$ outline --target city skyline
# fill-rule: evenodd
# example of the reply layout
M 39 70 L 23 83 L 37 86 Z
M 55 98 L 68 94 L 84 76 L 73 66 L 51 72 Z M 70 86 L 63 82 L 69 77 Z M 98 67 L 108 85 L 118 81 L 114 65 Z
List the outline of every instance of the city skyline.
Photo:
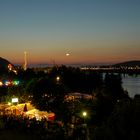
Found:
M 52 63 L 61 64 L 109 64 L 132 60 L 140 60 L 140 19 L 139 15 L 140 11 L 140 2 L 137 0 L 105 0 L 107 1 L 101 0 L 11 0 L 0 0 L 0 47 L 1 49 L 0 53 L 0 57 L 6 58 L 8 60 L 12 63 L 20 64 L 24 64 L 24 53 L 26 50 L 27 54 L 28 64 L 54 64 Z

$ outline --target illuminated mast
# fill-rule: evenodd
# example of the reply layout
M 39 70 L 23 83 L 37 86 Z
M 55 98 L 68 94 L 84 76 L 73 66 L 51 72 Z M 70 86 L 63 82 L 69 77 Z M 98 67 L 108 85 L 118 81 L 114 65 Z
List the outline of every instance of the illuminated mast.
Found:
M 23 68 L 26 72 L 27 68 L 27 52 L 25 50 L 24 55 L 24 64 Z

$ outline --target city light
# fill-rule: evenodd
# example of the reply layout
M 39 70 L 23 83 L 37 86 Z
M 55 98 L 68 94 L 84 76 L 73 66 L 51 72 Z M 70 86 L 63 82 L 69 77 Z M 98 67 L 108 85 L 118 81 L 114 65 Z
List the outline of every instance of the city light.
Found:
M 0 86 L 3 86 L 3 84 L 0 80 Z
M 20 84 L 20 81 L 18 80 L 10 81 L 12 80 L 3 80 L 5 81 L 0 81 L 0 86 L 16 86 Z
M 83 116 L 84 121 L 84 125 L 86 125 L 86 119 L 85 121 L 87 114 L 88 113 L 84 111 L 82 114 Z
M 11 82 L 9 81 L 5 81 L 5 85 L 8 86 L 12 85 L 11 84 Z
M 13 80 L 13 85 L 19 85 L 19 81 L 15 80 L 14 82 Z
M 57 83 L 58 82 L 60 81 L 60 77 L 58 75 L 56 78 Z
M 87 116 L 87 112 L 83 112 L 83 116 L 86 117 Z
M 11 105 L 11 102 L 8 102 L 8 105 Z

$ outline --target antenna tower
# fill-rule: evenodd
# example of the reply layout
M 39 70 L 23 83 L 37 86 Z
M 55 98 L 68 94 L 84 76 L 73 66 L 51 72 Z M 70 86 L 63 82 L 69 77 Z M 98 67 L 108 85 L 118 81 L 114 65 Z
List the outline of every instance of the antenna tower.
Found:
M 24 55 L 24 64 L 23 68 L 26 72 L 27 68 L 27 52 L 25 50 Z

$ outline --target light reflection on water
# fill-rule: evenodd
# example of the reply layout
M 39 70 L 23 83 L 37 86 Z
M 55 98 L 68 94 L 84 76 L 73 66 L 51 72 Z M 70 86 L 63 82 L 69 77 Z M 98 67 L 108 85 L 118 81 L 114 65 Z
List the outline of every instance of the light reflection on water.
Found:
M 122 85 L 125 91 L 126 90 L 127 90 L 129 95 L 129 96 L 133 98 L 136 94 L 140 94 L 140 75 L 135 76 L 125 75 L 126 76 L 122 76 L 122 83 L 123 81 Z

